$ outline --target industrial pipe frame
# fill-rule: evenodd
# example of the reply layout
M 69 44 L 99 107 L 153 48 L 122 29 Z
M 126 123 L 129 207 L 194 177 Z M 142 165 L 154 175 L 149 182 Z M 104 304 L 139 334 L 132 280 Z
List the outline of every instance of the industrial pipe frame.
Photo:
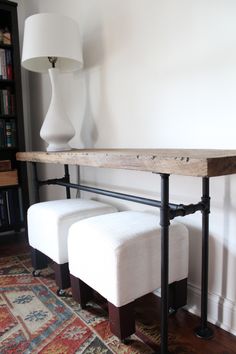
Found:
M 164 174 L 160 173 L 161 181 L 161 201 L 141 197 L 97 188 L 78 184 L 70 183 L 69 166 L 64 164 L 64 177 L 42 181 L 38 180 L 36 162 L 32 162 L 33 168 L 33 181 L 35 192 L 35 201 L 40 202 L 39 191 L 39 187 L 46 185 L 56 185 L 66 187 L 66 197 L 71 198 L 70 188 L 107 196 L 160 208 L 161 244 L 161 344 L 160 351 L 153 354 L 168 354 L 168 316 L 169 312 L 168 301 L 168 285 L 169 263 L 169 229 L 170 221 L 178 216 L 184 216 L 195 213 L 197 211 L 201 211 L 202 215 L 202 254 L 201 277 L 201 309 L 200 326 L 195 329 L 195 333 L 199 338 L 208 339 L 213 338 L 213 333 L 212 329 L 208 327 L 207 319 L 208 281 L 209 243 L 209 219 L 210 207 L 209 184 L 209 177 L 202 177 L 202 194 L 201 201 L 195 204 L 186 205 L 169 203 L 169 174 Z

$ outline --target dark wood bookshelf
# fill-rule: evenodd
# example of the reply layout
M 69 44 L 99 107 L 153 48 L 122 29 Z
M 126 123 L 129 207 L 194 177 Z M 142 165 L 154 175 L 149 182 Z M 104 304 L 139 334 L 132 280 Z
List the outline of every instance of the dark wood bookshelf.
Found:
M 0 119 L 11 119 L 16 118 L 16 117 L 15 113 L 14 115 L 0 115 Z
M 0 171 L 0 238 L 7 232 L 18 232 L 25 227 L 26 221 L 26 213 L 29 203 L 27 175 L 26 167 L 16 161 L 16 151 L 25 151 L 24 123 L 23 116 L 22 93 L 21 73 L 19 43 L 18 23 L 17 14 L 17 3 L 5 0 L 0 0 L 0 33 L 10 32 L 10 44 L 4 43 L 6 37 L 0 37 L 0 109 L 0 163 L 5 160 L 11 161 L 11 165 L 12 173 L 16 175 L 15 180 L 10 178 L 8 186 L 8 171 Z M 10 137 L 12 140 L 12 147 L 11 145 Z
M 11 45 L 7 44 L 0 43 L 0 50 L 1 48 L 4 49 L 13 49 L 13 46 L 10 44 Z
M 14 80 L 4 79 L 0 79 L 0 84 L 9 85 L 13 85 L 15 83 Z

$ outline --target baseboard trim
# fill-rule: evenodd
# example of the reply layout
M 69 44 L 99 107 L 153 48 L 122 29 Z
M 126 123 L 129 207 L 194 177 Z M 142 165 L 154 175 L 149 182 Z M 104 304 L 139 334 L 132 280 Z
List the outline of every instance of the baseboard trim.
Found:
M 230 300 L 218 295 L 214 293 L 208 292 L 208 321 L 213 324 L 221 328 L 234 335 L 236 335 L 236 303 Z M 188 311 L 200 317 L 201 292 L 200 288 L 192 284 L 188 283 L 188 305 L 184 307 Z M 158 290 L 153 293 L 160 297 L 160 291 Z

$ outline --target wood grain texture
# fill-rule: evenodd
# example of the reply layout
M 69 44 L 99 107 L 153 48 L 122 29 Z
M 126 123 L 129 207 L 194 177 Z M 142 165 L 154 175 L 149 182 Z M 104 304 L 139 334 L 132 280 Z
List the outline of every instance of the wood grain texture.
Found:
M 123 169 L 145 171 L 160 173 L 183 175 L 189 176 L 208 177 L 218 176 L 232 174 L 236 173 L 236 150 L 212 150 L 190 149 L 86 149 L 76 150 L 60 152 L 18 152 L 16 156 L 17 160 L 22 161 L 57 164 L 63 164 L 88 166 L 119 169 Z

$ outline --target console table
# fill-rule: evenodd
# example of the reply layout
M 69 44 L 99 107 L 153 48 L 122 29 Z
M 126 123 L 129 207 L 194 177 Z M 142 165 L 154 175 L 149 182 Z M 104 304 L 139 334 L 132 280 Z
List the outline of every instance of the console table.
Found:
M 168 354 L 168 276 L 169 256 L 168 252 L 169 230 L 169 225 L 171 220 L 178 216 L 183 216 L 195 213 L 197 211 L 201 211 L 202 215 L 202 247 L 201 310 L 200 326 L 195 330 L 198 337 L 210 339 L 213 335 L 212 330 L 208 327 L 207 318 L 208 274 L 209 228 L 210 199 L 209 190 L 209 181 L 210 177 L 227 175 L 236 173 L 236 150 L 162 149 L 84 149 L 59 152 L 20 152 L 16 155 L 18 161 L 31 162 L 34 167 L 34 179 L 37 199 L 39 202 L 39 194 L 38 190 L 40 186 L 53 184 L 65 187 L 67 198 L 70 198 L 70 188 L 75 188 L 81 190 L 131 201 L 148 205 L 160 208 L 161 242 L 161 342 L 160 354 Z M 69 169 L 68 165 L 88 166 L 128 170 L 147 171 L 160 174 L 161 180 L 161 201 L 97 188 L 85 185 L 70 183 Z M 174 204 L 169 202 L 169 176 L 172 174 L 201 177 L 202 181 L 202 195 L 199 203 L 186 205 L 182 204 Z M 36 163 L 60 164 L 64 165 L 65 175 L 61 178 L 51 179 L 44 181 L 39 181 L 37 177 Z

